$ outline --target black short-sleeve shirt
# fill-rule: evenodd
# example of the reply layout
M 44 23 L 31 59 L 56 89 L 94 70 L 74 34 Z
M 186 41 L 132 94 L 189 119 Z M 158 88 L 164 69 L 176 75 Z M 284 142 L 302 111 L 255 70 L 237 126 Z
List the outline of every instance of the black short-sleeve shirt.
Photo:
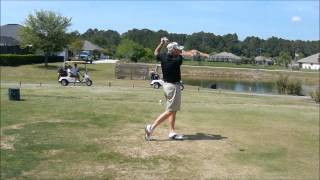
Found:
M 157 60 L 160 61 L 161 61 L 161 65 L 163 76 L 163 81 L 173 83 L 180 82 L 181 78 L 181 74 L 180 67 L 182 63 L 182 59 L 183 59 L 181 55 L 177 56 L 171 56 L 173 55 L 166 53 L 161 54 L 157 55 Z

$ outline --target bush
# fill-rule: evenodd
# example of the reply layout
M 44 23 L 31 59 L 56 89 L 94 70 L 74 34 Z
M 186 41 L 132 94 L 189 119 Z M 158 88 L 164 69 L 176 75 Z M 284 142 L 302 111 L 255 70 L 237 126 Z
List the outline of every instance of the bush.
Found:
M 289 76 L 285 76 L 281 75 L 280 76 L 276 83 L 279 94 L 284 94 L 301 95 L 302 93 L 302 84 L 300 80 L 294 79 L 290 79 Z
M 301 81 L 294 79 L 296 80 L 289 80 L 287 86 L 287 94 L 301 95 L 302 89 Z
M 319 103 L 320 101 L 320 89 L 319 91 L 320 87 L 318 87 L 315 91 L 310 94 L 310 95 L 313 100 L 315 100 L 315 102 Z
M 276 83 L 279 94 L 285 94 L 286 92 L 286 91 L 288 84 L 287 85 L 288 80 L 288 76 L 279 75 L 281 76 L 279 78 L 276 82 Z
M 145 55 L 145 51 L 143 47 L 139 44 L 127 39 L 123 39 L 117 48 L 116 52 L 116 56 L 120 58 L 121 59 L 129 59 L 132 61 L 136 62 L 140 59 Z
M 44 63 L 45 56 L 31 55 L 25 55 L 7 54 L 1 54 L 0 57 L 0 65 L 3 66 L 16 66 L 30 64 Z M 48 58 L 48 62 L 63 62 L 64 57 L 62 56 L 49 56 Z

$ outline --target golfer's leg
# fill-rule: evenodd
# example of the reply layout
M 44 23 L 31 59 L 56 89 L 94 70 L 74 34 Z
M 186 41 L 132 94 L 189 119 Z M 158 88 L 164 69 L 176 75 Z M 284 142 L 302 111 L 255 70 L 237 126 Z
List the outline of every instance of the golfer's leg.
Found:
M 160 115 L 159 116 L 154 122 L 152 125 L 152 130 L 153 130 L 164 121 L 173 113 L 171 112 L 167 111 L 165 112 Z
M 175 123 L 176 115 L 176 111 L 172 111 L 172 113 L 168 118 L 170 133 L 176 132 L 175 131 Z

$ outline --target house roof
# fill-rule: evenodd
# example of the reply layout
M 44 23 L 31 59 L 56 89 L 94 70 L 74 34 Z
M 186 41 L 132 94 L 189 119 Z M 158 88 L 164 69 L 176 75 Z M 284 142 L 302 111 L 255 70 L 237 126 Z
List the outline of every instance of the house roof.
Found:
M 210 56 L 213 58 L 223 58 L 238 59 L 242 59 L 240 57 L 228 52 L 223 52 Z
M 11 37 L 5 36 L 1 36 L 0 39 L 0 46 L 13 46 L 20 45 L 20 42 L 17 40 Z
M 97 50 L 102 50 L 102 48 L 94 44 L 89 41 L 85 40 L 83 44 L 82 50 L 90 51 Z
M 257 56 L 256 58 L 255 56 L 255 61 L 262 61 L 266 59 L 266 57 L 262 56 Z
M 263 60 L 268 61 L 274 61 L 272 59 L 264 56 L 257 56 L 257 58 L 256 56 L 254 60 L 257 61 L 265 61 Z
M 17 24 L 5 24 L 7 25 L 0 26 L 1 43 L 4 43 L 1 41 L 7 41 L 5 40 L 12 41 L 12 37 L 14 39 L 18 42 L 22 41 L 21 40 L 21 38 L 17 35 L 18 31 L 24 26 Z M 3 38 L 3 37 L 7 37 L 8 38 Z M 8 42 L 7 44 L 9 44 Z
M 320 53 L 318 53 L 313 55 L 312 55 L 304 58 L 297 61 L 299 63 L 308 63 L 319 64 L 320 60 L 319 61 L 320 55 Z

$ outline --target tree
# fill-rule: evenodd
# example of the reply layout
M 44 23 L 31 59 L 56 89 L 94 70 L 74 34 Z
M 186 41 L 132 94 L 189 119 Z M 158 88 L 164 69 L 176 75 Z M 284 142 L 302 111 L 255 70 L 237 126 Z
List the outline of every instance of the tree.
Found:
M 225 43 L 225 47 L 226 51 L 233 53 L 237 55 L 240 55 L 241 49 L 237 34 L 235 33 L 233 34 L 228 34 L 223 36 L 223 39 Z
M 185 45 L 186 49 L 195 49 L 200 51 L 203 52 L 209 53 L 213 51 L 214 49 L 216 36 L 212 33 L 207 33 L 202 31 L 198 33 L 193 33 L 193 34 L 186 37 L 186 40 Z
M 262 51 L 262 41 L 261 39 L 257 37 L 252 36 L 250 37 L 245 38 L 243 42 L 242 43 L 242 52 L 244 56 L 248 57 L 253 58 L 259 55 Z
M 146 62 L 154 60 L 154 52 L 149 48 L 144 48 L 145 52 L 143 57 L 142 58 L 143 61 Z
M 146 52 L 142 45 L 136 43 L 130 40 L 126 39 L 123 39 L 120 44 L 117 48 L 117 50 L 116 55 L 120 58 L 130 59 L 132 61 L 136 62 L 140 59 L 145 56 Z
M 109 30 L 105 31 L 103 30 L 93 29 L 89 28 L 82 36 L 82 38 L 94 43 L 104 48 L 111 49 L 113 48 L 113 50 L 115 46 L 118 46 L 121 40 L 120 34 L 116 31 Z
M 75 55 L 79 53 L 82 49 L 84 42 L 84 41 L 80 39 L 76 39 L 69 45 L 69 49 L 72 51 L 73 55 Z
M 280 64 L 286 65 L 284 66 L 288 67 L 288 65 L 290 62 L 290 56 L 288 52 L 281 51 L 279 55 L 279 58 Z
M 39 10 L 41 11 L 36 11 L 34 15 L 32 14 L 28 15 L 24 23 L 24 26 L 19 33 L 20 37 L 21 35 L 22 46 L 32 45 L 34 49 L 38 49 L 42 51 L 45 56 L 45 65 L 47 68 L 48 62 L 48 56 L 55 52 L 61 51 L 65 47 L 67 46 L 69 38 L 66 33 L 67 27 L 71 26 L 71 18 L 64 17 L 51 11 Z

